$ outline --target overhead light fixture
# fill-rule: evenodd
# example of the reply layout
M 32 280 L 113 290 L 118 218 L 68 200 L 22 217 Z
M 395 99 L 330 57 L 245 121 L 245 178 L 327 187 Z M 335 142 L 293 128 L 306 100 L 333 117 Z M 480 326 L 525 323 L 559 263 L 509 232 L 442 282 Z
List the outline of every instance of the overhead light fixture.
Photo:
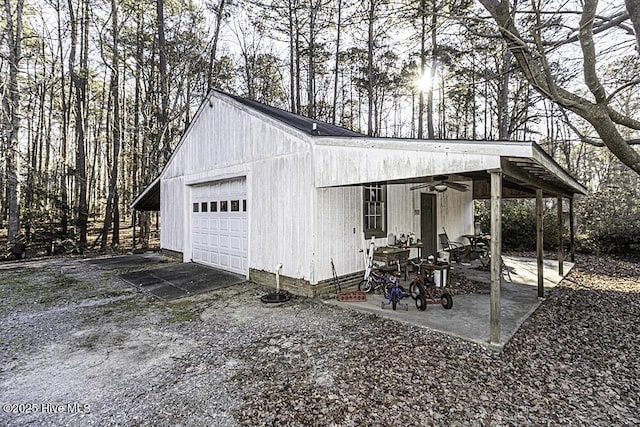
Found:
M 443 192 L 447 190 L 447 185 L 441 182 L 433 186 L 433 189 L 438 192 Z

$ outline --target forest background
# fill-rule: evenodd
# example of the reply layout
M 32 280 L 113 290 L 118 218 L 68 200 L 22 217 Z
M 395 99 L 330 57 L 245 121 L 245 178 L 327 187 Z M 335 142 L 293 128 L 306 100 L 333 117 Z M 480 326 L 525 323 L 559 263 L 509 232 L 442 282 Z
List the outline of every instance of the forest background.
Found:
M 423 0 L 155 0 L 5 0 L 0 29 L 1 119 L 0 226 L 9 241 L 22 232 L 33 247 L 52 252 L 60 241 L 73 241 L 79 251 L 131 248 L 131 242 L 121 242 L 121 233 L 137 224 L 139 246 L 148 246 L 157 216 L 130 211 L 131 201 L 159 174 L 209 89 L 215 88 L 374 136 L 435 139 L 534 140 L 588 189 L 590 194 L 577 198 L 578 250 L 589 252 L 628 252 L 640 249 L 640 157 L 638 153 L 640 61 L 640 3 L 636 0 L 599 2 L 594 0 L 575 1 Z M 532 249 L 535 226 L 534 210 L 529 201 L 504 201 L 505 247 L 513 249 Z M 554 231 L 555 200 L 547 201 L 546 229 Z M 477 203 L 477 216 L 486 219 L 487 207 Z M 556 237 L 544 239 L 551 250 Z

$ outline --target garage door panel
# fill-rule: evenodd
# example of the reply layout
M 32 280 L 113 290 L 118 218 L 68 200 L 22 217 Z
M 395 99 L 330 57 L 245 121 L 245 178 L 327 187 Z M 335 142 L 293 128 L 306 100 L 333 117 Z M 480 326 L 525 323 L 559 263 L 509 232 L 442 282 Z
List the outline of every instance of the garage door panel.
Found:
M 242 239 L 239 237 L 231 237 L 229 241 L 229 248 L 237 252 L 241 252 L 242 250 Z
M 219 257 L 219 261 L 221 266 L 226 267 L 230 267 L 229 259 L 229 255 L 224 253 L 221 253 Z
M 244 274 L 248 272 L 248 227 L 246 187 L 246 180 L 242 178 L 215 182 L 192 187 L 192 222 L 192 252 L 194 261 Z
M 230 267 L 234 269 L 241 269 L 242 265 L 242 262 L 241 257 L 237 256 L 231 256 L 230 259 Z
M 240 219 L 230 219 L 229 224 L 229 229 L 230 231 L 235 233 L 239 232 L 241 228 L 240 223 Z

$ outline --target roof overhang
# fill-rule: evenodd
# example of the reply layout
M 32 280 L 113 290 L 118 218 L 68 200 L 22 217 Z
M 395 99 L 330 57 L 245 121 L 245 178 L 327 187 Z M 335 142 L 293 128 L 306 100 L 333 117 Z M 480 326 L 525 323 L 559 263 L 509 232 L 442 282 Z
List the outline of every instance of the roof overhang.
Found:
M 158 177 L 153 181 L 152 181 L 132 203 L 131 208 L 138 211 L 160 211 L 160 177 Z
M 535 194 L 535 189 L 542 189 L 547 196 L 554 195 L 569 197 L 586 193 L 586 189 L 572 177 L 534 142 L 488 141 L 441 141 L 374 138 L 314 138 L 314 180 L 317 188 L 359 185 L 370 183 L 401 183 L 424 182 L 436 175 L 458 175 L 479 183 L 488 178 L 488 171 L 501 170 L 505 179 L 505 187 L 516 189 L 519 197 L 528 197 Z M 475 198 L 484 198 L 482 194 L 474 193 Z

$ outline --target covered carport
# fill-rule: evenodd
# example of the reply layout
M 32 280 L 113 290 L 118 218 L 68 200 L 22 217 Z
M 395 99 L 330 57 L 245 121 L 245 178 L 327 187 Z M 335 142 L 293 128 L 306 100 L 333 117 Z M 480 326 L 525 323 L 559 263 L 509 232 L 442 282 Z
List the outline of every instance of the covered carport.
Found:
M 562 204 L 565 198 L 569 200 L 571 255 L 573 260 L 573 244 L 574 226 L 573 199 L 575 194 L 584 194 L 587 190 L 537 145 L 532 142 L 482 141 L 432 141 L 366 138 L 319 138 L 314 145 L 315 183 L 316 188 L 363 185 L 371 183 L 389 184 L 427 182 L 436 176 L 455 176 L 472 182 L 474 199 L 491 199 L 491 277 L 490 298 L 489 343 L 498 345 L 501 339 L 502 227 L 502 198 L 536 198 L 536 220 L 538 298 L 544 298 L 543 231 L 543 198 L 554 197 L 558 202 L 558 274 L 563 275 Z

